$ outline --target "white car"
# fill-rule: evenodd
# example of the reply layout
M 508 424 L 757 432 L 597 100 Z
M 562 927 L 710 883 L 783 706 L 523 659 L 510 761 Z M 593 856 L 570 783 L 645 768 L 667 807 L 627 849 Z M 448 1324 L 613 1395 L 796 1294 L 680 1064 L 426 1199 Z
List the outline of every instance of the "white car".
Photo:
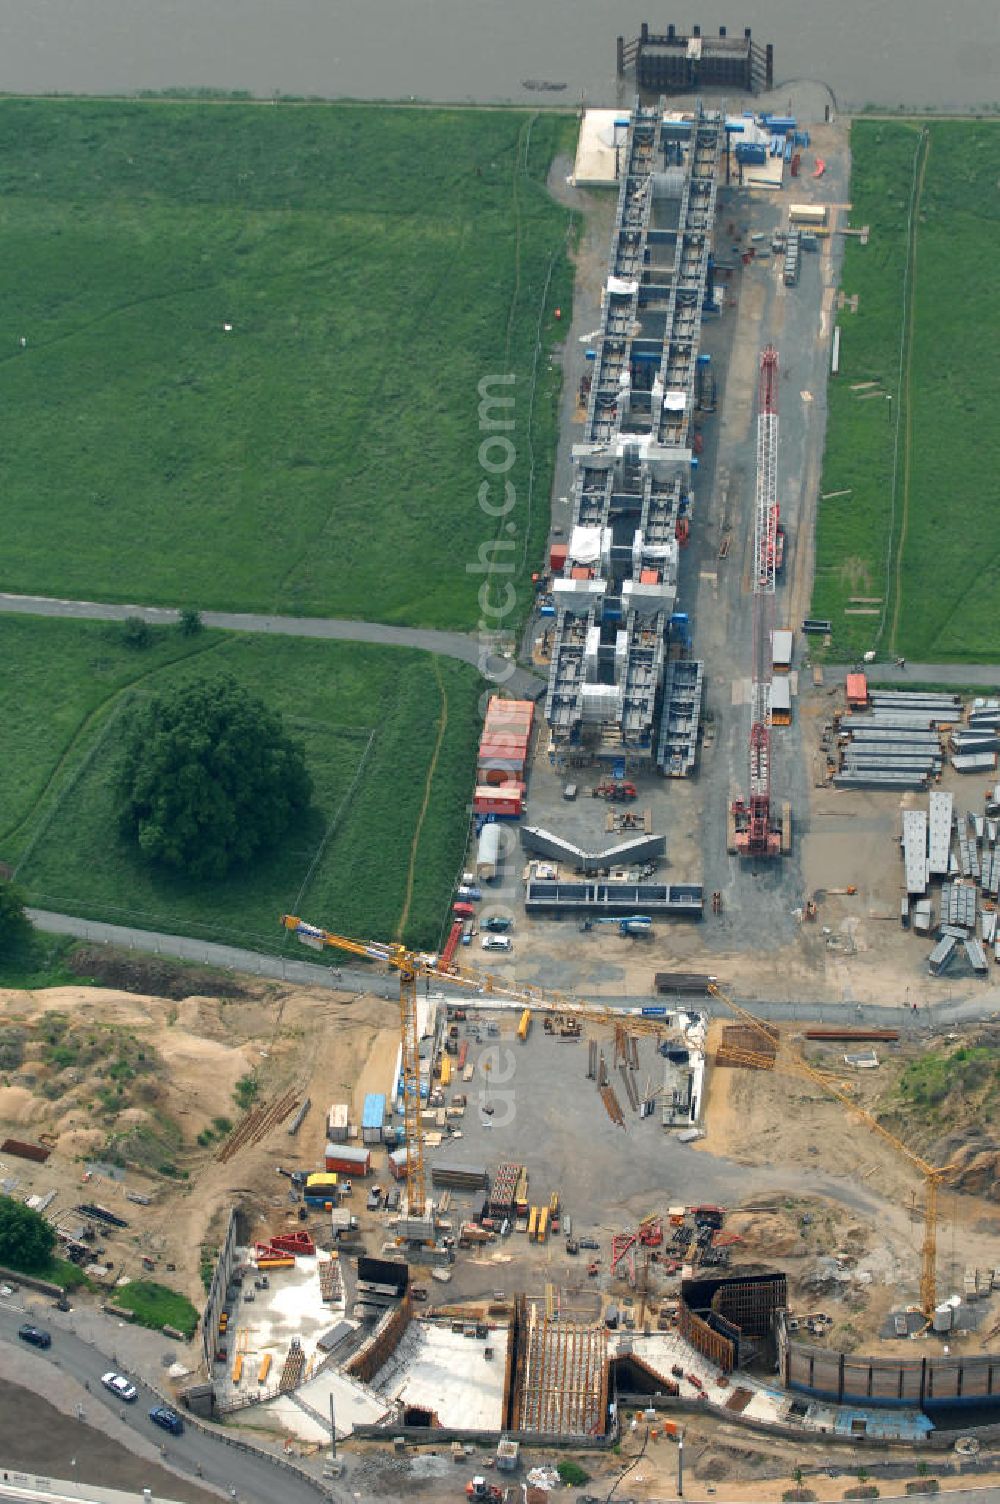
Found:
M 127 1402 L 134 1402 L 138 1397 L 138 1391 L 135 1385 L 122 1375 L 115 1372 L 109 1372 L 102 1375 L 101 1382 L 105 1387 L 119 1398 Z
M 510 952 L 513 948 L 513 943 L 509 936 L 496 934 L 488 934 L 481 937 L 481 946 L 484 951 L 499 951 Z

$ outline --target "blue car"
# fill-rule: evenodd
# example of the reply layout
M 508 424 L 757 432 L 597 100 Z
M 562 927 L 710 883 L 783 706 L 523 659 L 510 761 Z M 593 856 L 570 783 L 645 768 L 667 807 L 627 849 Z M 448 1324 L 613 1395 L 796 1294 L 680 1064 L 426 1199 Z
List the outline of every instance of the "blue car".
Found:
M 174 1435 L 179 1435 L 183 1433 L 184 1427 L 183 1421 L 179 1414 L 168 1406 L 156 1406 L 150 1410 L 149 1417 L 152 1422 Z

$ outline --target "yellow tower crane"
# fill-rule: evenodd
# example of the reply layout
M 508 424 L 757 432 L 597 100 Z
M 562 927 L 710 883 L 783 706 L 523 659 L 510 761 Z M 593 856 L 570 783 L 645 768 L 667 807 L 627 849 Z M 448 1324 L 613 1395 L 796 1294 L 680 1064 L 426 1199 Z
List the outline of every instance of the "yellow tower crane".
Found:
M 592 1022 L 608 1023 L 638 1033 L 663 1033 L 668 1010 L 659 1004 L 644 1010 L 617 1009 L 571 998 L 526 984 L 513 984 L 493 974 L 462 966 L 440 967 L 434 955 L 413 951 L 398 942 L 361 941 L 314 926 L 294 915 L 282 915 L 281 925 L 313 949 L 333 948 L 367 960 L 382 962 L 399 974 L 404 1133 L 408 1211 L 409 1217 L 424 1218 L 428 1207 L 421 1127 L 419 1037 L 417 1014 L 417 979 L 432 980 L 522 1004 L 544 1013 L 576 1016 Z
M 881 1124 L 876 1117 L 854 1101 L 835 1079 L 810 1065 L 800 1056 L 792 1055 L 781 1059 L 776 1068 L 812 1081 L 887 1142 L 922 1174 L 925 1188 L 924 1228 L 920 1288 L 921 1309 L 928 1319 L 932 1318 L 936 1303 L 936 1264 L 938 1193 L 944 1176 L 957 1166 L 953 1164 L 935 1168 Z M 780 1033 L 730 998 L 715 984 L 708 987 L 709 993 L 717 997 L 761 1039 L 762 1051 L 726 1048 L 726 1058 L 730 1063 L 761 1069 L 775 1069 Z

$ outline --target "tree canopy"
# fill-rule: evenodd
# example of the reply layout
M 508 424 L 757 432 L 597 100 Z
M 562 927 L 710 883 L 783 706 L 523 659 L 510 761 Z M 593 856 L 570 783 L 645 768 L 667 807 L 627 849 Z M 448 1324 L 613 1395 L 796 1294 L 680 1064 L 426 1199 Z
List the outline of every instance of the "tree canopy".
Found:
M 22 950 L 31 935 L 32 927 L 24 911 L 23 897 L 17 888 L 9 881 L 0 881 L 0 957 L 10 957 Z
M 50 1259 L 55 1243 L 55 1232 L 44 1217 L 24 1204 L 7 1195 L 0 1195 L 0 1262 L 27 1273 L 44 1268 Z
M 285 732 L 281 717 L 229 676 L 189 683 L 150 699 L 136 710 L 126 735 L 119 773 L 121 829 L 146 857 L 197 879 L 218 879 L 277 844 L 295 817 L 307 808 L 313 790 L 302 747 Z

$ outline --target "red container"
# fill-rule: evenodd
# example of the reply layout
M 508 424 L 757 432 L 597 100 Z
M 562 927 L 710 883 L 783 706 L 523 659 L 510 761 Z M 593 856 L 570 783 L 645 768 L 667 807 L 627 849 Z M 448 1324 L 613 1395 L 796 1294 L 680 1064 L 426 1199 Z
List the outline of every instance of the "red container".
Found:
M 461 901 L 458 901 L 453 904 L 453 913 L 462 918 L 472 918 L 475 914 L 475 910 L 472 904 Z
M 575 580 L 589 580 L 594 578 L 594 572 L 590 567 L 584 566 L 573 566 L 570 573 L 570 577 Z
M 868 691 L 866 677 L 863 673 L 855 673 L 846 675 L 846 696 L 848 705 L 852 708 L 866 708 L 868 704 Z
M 655 584 L 660 583 L 660 577 L 659 572 L 655 569 L 642 569 L 640 575 L 640 583 L 645 584 Z
M 549 564 L 550 572 L 554 574 L 561 574 L 565 565 L 568 555 L 568 546 L 562 542 L 551 545 L 549 557 Z

